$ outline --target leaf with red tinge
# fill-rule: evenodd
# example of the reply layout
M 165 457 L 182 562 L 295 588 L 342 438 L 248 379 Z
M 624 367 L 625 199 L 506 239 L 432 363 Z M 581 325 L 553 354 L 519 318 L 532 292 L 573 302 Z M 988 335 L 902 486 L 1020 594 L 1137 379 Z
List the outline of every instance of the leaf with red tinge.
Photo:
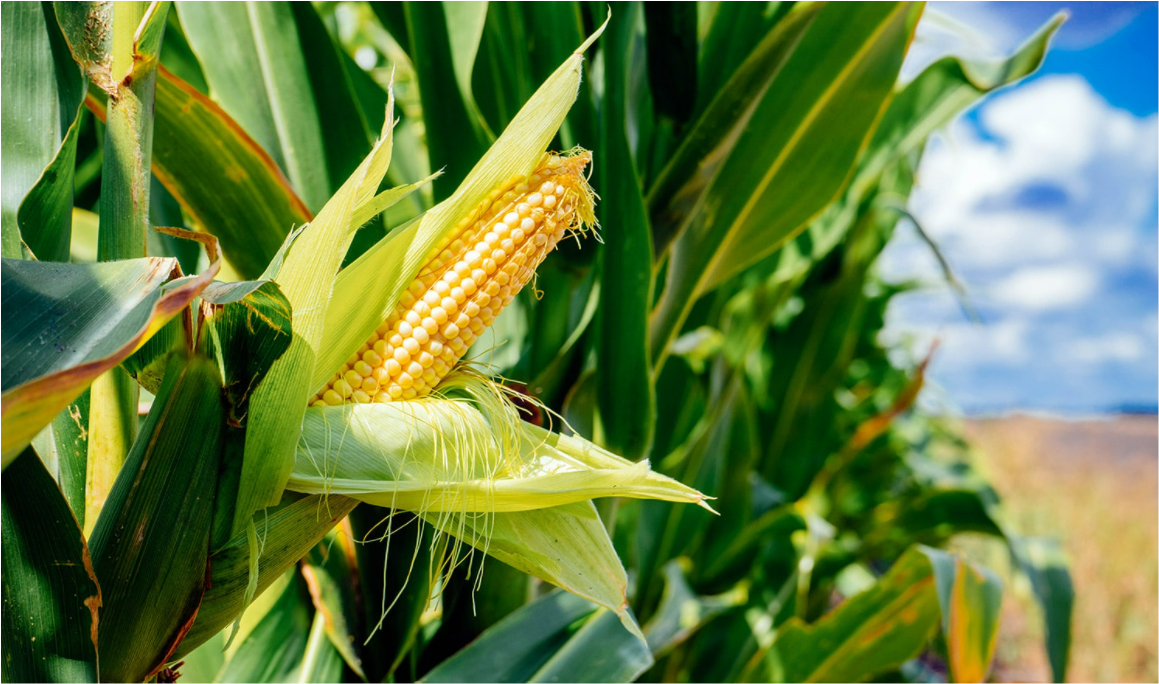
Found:
M 121 363 L 188 305 L 210 283 L 221 265 L 216 259 L 202 275 L 183 277 L 175 258 L 144 258 L 93 264 L 68 264 L 4 259 L 0 271 L 2 285 L 2 396 L 0 406 L 3 430 L 2 445 L 5 466 L 45 426 L 101 374 Z

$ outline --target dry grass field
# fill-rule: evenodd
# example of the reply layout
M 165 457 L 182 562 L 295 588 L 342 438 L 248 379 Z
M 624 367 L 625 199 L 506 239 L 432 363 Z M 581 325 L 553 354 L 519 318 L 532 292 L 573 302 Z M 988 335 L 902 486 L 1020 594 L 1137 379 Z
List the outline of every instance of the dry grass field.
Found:
M 1003 499 L 1012 522 L 1024 533 L 1058 537 L 1064 544 L 1071 561 L 1077 595 L 1069 681 L 1156 681 L 1159 677 L 1157 645 L 1159 641 L 1159 466 L 1159 433 L 1155 416 L 1129 416 L 1106 420 L 1070 421 L 1023 416 L 969 421 L 966 428 Z M 994 678 L 1011 681 L 1049 681 L 1049 671 L 1040 644 L 1040 628 L 1028 587 L 1012 582 L 1004 607 L 1002 635 Z

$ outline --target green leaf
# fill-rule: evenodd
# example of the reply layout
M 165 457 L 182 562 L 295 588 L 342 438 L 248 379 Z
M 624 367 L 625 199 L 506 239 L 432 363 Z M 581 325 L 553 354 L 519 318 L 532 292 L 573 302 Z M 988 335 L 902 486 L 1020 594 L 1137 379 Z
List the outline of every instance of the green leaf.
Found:
M 219 682 L 281 682 L 314 680 L 299 680 L 307 647 L 311 634 L 310 602 L 295 573 L 285 585 L 276 601 L 247 635 L 236 644 L 234 652 L 217 677 Z
M 753 3 L 722 4 L 706 41 L 701 65 L 700 95 L 715 94 L 649 190 L 648 203 L 654 226 L 654 245 L 657 258 L 665 253 L 724 161 L 734 150 L 740 132 L 752 117 L 754 109 L 783 67 L 823 6 L 819 3 L 801 5 L 759 41 L 735 72 L 715 62 L 742 58 L 734 53 L 745 42 L 740 34 L 747 34 L 750 39 L 761 37 L 750 35 L 755 31 L 764 29 L 763 6 Z
M 20 242 L 22 238 L 39 260 L 68 261 L 71 230 L 71 212 L 73 200 L 73 176 L 80 111 L 84 98 L 85 82 L 60 32 L 52 5 L 48 3 L 21 3 L 4 6 L 0 23 L 3 34 L 3 126 L 2 161 L 4 179 L 2 196 L 3 256 L 11 258 L 21 258 Z
M 158 75 L 155 102 L 157 121 L 154 137 L 153 173 L 180 204 L 192 222 L 219 238 L 227 260 L 243 278 L 258 278 L 276 253 L 291 228 L 309 223 L 312 213 L 295 193 L 274 161 L 219 105 L 161 67 Z M 103 121 L 106 113 L 104 104 L 90 96 L 85 104 Z
M 299 39 L 297 26 L 289 3 L 204 3 L 181 2 L 178 6 L 186 36 L 204 72 L 212 96 L 272 157 L 286 173 L 293 186 L 311 209 L 317 212 L 333 189 L 326 165 L 318 162 L 326 158 L 321 124 Z
M 311 386 L 311 376 L 324 339 L 325 325 L 333 294 L 333 274 L 339 270 L 353 237 L 352 222 L 360 209 L 372 202 L 390 163 L 393 141 L 394 109 L 392 101 L 388 104 L 383 132 L 371 152 L 317 216 L 294 241 L 284 259 L 275 279 L 293 309 L 293 333 L 289 349 L 274 362 L 266 378 L 251 397 L 250 423 L 247 428 L 245 455 L 239 488 L 233 530 L 235 535 L 249 525 L 253 511 L 278 504 L 293 465 L 293 455 L 307 401 L 315 388 Z
M 199 276 L 184 278 L 162 288 L 166 281 L 180 274 L 175 259 L 150 258 L 95 264 L 62 264 L 4 259 L 0 274 L 3 284 L 3 453 L 12 457 L 99 375 L 116 366 L 187 306 L 216 274 L 216 266 Z
M 202 294 L 200 334 L 202 351 L 216 360 L 222 374 L 230 424 L 239 427 L 245 424 L 250 397 L 266 376 L 271 366 L 289 347 L 292 333 L 290 305 L 275 282 L 264 280 L 232 283 L 212 283 Z
M 737 139 L 734 152 L 719 166 L 673 247 L 665 288 L 652 320 L 652 349 L 658 368 L 672 338 L 678 333 L 697 298 L 777 249 L 803 228 L 834 199 L 850 178 L 849 170 L 876 123 L 890 95 L 921 7 L 904 3 L 875 3 L 846 7 L 831 4 L 823 8 L 755 108 L 749 122 Z
M 121 681 L 143 681 L 157 674 L 192 624 L 206 587 L 213 508 L 221 450 L 224 413 L 219 374 L 214 364 L 202 358 L 172 355 L 167 368 L 164 383 L 96 523 L 91 540 L 94 570 L 101 580 L 103 601 L 99 647 L 103 657 L 102 678 Z M 153 610 L 153 606 L 166 605 L 166 610 Z
M 793 617 L 780 628 L 763 664 L 768 670 L 749 670 L 750 681 L 801 681 L 860 681 L 899 666 L 920 652 L 940 622 L 945 631 L 955 675 L 966 676 L 965 681 L 980 681 L 988 668 L 994 649 L 1002 587 L 993 575 L 969 565 L 961 559 L 930 547 L 912 546 L 872 587 L 850 598 L 811 625 Z
M 510 513 L 496 513 L 484 518 L 467 514 L 424 514 L 423 518 L 440 530 L 457 538 L 517 569 L 537 577 L 606 608 L 619 617 L 624 626 L 643 640 L 626 601 L 627 579 L 626 574 L 594 506 L 588 502 Z
M 98 682 L 96 640 L 101 594 L 81 529 L 59 489 L 35 453 L 27 448 L 4 474 L 0 511 L 4 544 L 2 559 L 3 589 L 2 618 L 2 643 L 4 655 L 0 662 L 3 681 Z
M 466 38 L 467 43 L 456 47 L 452 45 L 451 22 L 442 3 L 408 2 L 404 4 L 406 28 L 419 89 L 428 144 L 430 169 L 445 168 L 445 174 L 434 185 L 435 198 L 439 200 L 449 197 L 466 177 L 473 161 L 479 158 L 486 150 L 488 138 L 473 102 L 466 100 L 458 85 L 457 73 L 468 61 L 473 62 L 482 25 L 456 26 L 456 37 Z M 476 15 L 478 8 L 451 10 L 459 14 Z M 426 59 L 424 55 L 449 55 L 451 59 Z
M 343 661 L 362 679 L 366 679 L 356 645 L 354 632 L 359 618 L 355 595 L 356 573 L 354 542 L 344 534 L 332 534 L 322 543 L 315 547 L 303 561 L 301 568 L 316 613 L 315 629 L 321 621 L 322 638 L 327 639 L 340 656 L 338 660 L 339 672 Z M 321 660 L 326 660 L 326 649 L 321 646 L 314 646 L 315 652 Z M 310 641 L 315 640 L 313 627 Z
M 468 646 L 423 676 L 422 682 L 489 681 L 500 682 L 533 682 L 556 681 L 611 682 L 632 681 L 652 664 L 651 656 L 640 640 L 627 636 L 613 614 L 577 597 L 561 592 L 554 592 L 516 611 L 486 631 Z
M 1012 538 L 1008 535 L 1012 554 L 1020 570 L 1028 576 L 1036 598 L 1042 609 L 1045 631 L 1045 644 L 1054 682 L 1065 682 L 1070 650 L 1072 633 L 1071 629 L 1075 598 L 1074 586 L 1062 548 L 1055 540 L 1029 537 Z
M 747 593 L 739 587 L 725 595 L 706 597 L 697 595 L 688 584 L 684 571 L 678 561 L 671 561 L 664 568 L 665 588 L 661 602 L 655 614 L 643 628 L 649 648 L 655 657 L 661 657 L 681 645 L 713 618 L 743 603 Z
M 254 597 L 259 596 L 325 536 L 359 502 L 340 496 L 309 496 L 290 500 L 256 520 L 256 534 L 260 541 L 260 553 L 256 559 L 258 571 Z M 247 604 L 246 596 L 251 577 L 251 556 L 247 533 L 243 530 L 210 557 L 210 580 L 193 626 L 170 660 L 177 660 L 214 636 L 241 615 Z
M 631 459 L 643 458 L 650 449 L 655 422 L 655 399 L 648 345 L 647 315 L 652 302 L 652 268 L 651 235 L 635 163 L 630 149 L 624 113 L 628 95 L 631 49 L 640 15 L 640 6 L 632 3 L 610 21 L 603 47 L 605 90 L 601 108 L 601 144 L 604 154 L 596 158 L 597 191 L 603 197 L 598 209 L 602 224 L 615 227 L 601 250 L 600 329 L 597 386 L 600 414 L 605 431 L 603 442 L 612 450 Z

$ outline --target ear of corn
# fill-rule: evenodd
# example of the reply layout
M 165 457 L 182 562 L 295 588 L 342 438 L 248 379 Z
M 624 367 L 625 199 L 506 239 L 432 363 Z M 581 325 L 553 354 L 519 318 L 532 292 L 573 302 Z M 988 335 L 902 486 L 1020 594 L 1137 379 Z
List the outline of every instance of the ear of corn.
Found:
M 496 188 L 451 230 L 437 245 L 388 318 L 311 400 L 314 406 L 406 400 L 424 396 L 441 382 L 474 342 L 531 279 L 542 260 L 568 234 L 585 234 L 594 223 L 594 195 L 583 174 L 592 157 L 588 151 L 578 150 L 567 156 L 549 154 L 528 177 L 516 177 Z

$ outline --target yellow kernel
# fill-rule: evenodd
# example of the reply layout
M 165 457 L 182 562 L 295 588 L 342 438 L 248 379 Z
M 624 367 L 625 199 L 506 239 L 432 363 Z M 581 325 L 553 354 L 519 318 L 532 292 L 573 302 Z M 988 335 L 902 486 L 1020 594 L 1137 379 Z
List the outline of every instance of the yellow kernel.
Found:
M 459 333 L 459 327 L 454 323 L 448 323 L 443 329 L 443 335 L 447 340 L 451 340 L 453 346 L 453 342 Z
M 387 373 L 391 377 L 396 377 L 402 370 L 401 364 L 397 359 L 392 357 L 386 361 L 384 367 Z
M 448 313 L 440 306 L 434 306 L 431 313 L 431 317 L 438 325 L 442 325 L 448 320 Z
M 399 386 L 405 389 L 410 387 L 413 385 L 414 379 L 411 375 L 406 372 L 404 372 L 399 375 L 397 382 Z
M 365 361 L 360 360 L 360 361 L 356 363 L 352 372 L 363 378 L 368 377 L 373 371 L 372 366 Z M 374 352 L 366 352 L 370 354 Z
M 403 393 L 403 389 L 397 384 L 392 384 L 387 391 L 389 396 L 393 399 L 400 399 Z
M 363 362 L 373 369 L 381 366 L 382 362 L 381 354 L 378 351 L 376 342 L 376 349 L 367 351 L 363 355 Z M 368 373 L 362 373 L 365 377 Z
M 352 387 L 360 386 L 364 377 L 355 370 L 351 370 L 344 374 L 343 379 Z
M 379 386 L 378 382 L 372 377 L 367 377 L 362 384 L 361 389 L 372 396 L 378 390 Z
M 343 398 L 339 393 L 332 389 L 328 389 L 323 395 L 323 400 L 326 404 L 334 406 L 335 405 L 339 405 L 343 403 Z
M 424 369 L 430 368 L 434 361 L 434 357 L 431 353 L 424 351 L 419 355 L 419 359 L 418 364 Z
M 417 396 L 417 392 L 413 387 L 403 390 L 402 394 L 402 398 L 405 400 L 413 399 Z
M 399 364 L 404 364 L 409 362 L 410 358 L 410 354 L 404 347 L 400 347 L 395 349 L 393 357 Z
M 344 378 L 339 380 L 334 384 L 334 389 L 343 399 L 347 398 L 352 394 L 353 390 L 350 384 Z
M 371 398 L 368 394 L 360 389 L 353 391 L 352 398 L 358 403 L 370 403 Z
M 433 335 L 437 332 L 439 324 L 433 316 L 429 316 L 423 320 L 422 327 L 429 335 Z M 431 313 L 433 314 L 433 309 Z

